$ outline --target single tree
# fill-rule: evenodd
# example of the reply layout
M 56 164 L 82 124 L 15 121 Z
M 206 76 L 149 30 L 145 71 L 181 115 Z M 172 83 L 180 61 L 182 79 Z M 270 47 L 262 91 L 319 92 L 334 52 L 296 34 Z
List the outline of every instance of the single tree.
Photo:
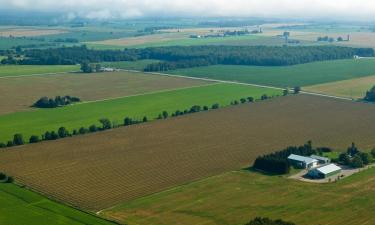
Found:
M 102 124 L 102 130 L 110 129 L 112 128 L 112 124 L 110 120 L 106 118 L 103 118 L 98 121 Z
M 40 141 L 39 136 L 35 135 L 32 135 L 29 140 L 29 143 L 36 143 Z
M 283 96 L 287 96 L 289 94 L 289 90 L 287 88 L 283 90 Z
M 294 94 L 299 94 L 301 90 L 301 87 L 298 86 L 294 87 L 293 91 L 294 89 Z
M 22 134 L 15 134 L 13 140 L 13 144 L 16 145 L 23 145 L 25 143 L 23 138 Z
M 164 119 L 168 118 L 168 112 L 167 111 L 163 111 L 162 114 L 162 115 Z
M 94 124 L 90 126 L 89 129 L 90 132 L 94 132 L 98 131 L 98 129 L 96 125 Z
M 64 138 L 69 136 L 69 134 L 68 130 L 64 127 L 60 127 L 58 130 L 58 135 L 60 138 Z
M 143 122 L 147 122 L 148 120 L 146 116 L 144 116 L 142 120 Z
M 359 155 L 355 155 L 357 156 L 354 156 L 350 163 L 351 167 L 356 168 L 360 168 L 364 167 L 364 163 L 362 159 Z

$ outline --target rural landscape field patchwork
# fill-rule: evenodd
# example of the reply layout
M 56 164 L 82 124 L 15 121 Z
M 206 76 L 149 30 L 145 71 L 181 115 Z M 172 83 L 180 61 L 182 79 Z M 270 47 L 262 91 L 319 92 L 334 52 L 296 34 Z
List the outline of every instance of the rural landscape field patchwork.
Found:
M 107 224 L 128 225 L 317 225 L 375 225 L 375 135 L 373 131 L 375 115 L 375 26 L 371 16 L 375 11 L 369 1 L 362 0 L 368 11 L 359 10 L 356 4 L 336 1 L 331 7 L 319 0 L 307 8 L 305 0 L 290 6 L 283 0 L 250 5 L 245 2 L 218 3 L 210 0 L 172 3 L 167 0 L 152 4 L 147 1 L 101 1 L 91 2 L 25 1 L 15 4 L 0 2 L 0 36 L 0 225 L 38 225 L 42 224 L 81 225 Z M 265 9 L 262 4 L 273 5 L 274 10 Z

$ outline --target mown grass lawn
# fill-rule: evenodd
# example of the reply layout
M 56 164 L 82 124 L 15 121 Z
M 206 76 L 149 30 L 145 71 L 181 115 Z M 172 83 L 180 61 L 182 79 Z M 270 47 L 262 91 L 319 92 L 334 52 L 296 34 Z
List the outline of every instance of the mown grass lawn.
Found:
M 55 73 L 66 72 L 77 71 L 80 69 L 78 65 L 26 65 L 0 65 L 0 77 L 18 76 L 27 75 L 40 74 Z
M 313 184 L 292 180 L 282 176 L 269 176 L 247 171 L 236 171 L 205 179 L 119 205 L 105 211 L 100 215 L 125 222 L 130 225 L 139 224 L 177 224 L 234 225 L 241 225 L 258 216 L 276 219 L 280 218 L 300 225 L 321 224 L 341 225 L 346 224 L 375 224 L 375 218 L 373 214 L 375 210 L 375 167 L 335 183 L 325 184 Z
M 175 111 L 189 109 L 194 105 L 206 105 L 210 107 L 213 103 L 218 103 L 222 106 L 229 105 L 231 101 L 249 97 L 260 98 L 261 95 L 266 94 L 269 96 L 277 95 L 281 95 L 281 91 L 265 88 L 261 88 L 243 85 L 225 84 L 215 84 L 206 86 L 181 89 L 147 94 L 143 95 L 79 104 L 52 109 L 41 109 L 30 111 L 7 114 L 0 117 L 0 141 L 4 142 L 10 140 L 15 133 L 21 133 L 27 139 L 32 135 L 39 135 L 43 134 L 47 131 L 56 130 L 60 127 L 64 126 L 69 129 L 78 129 L 82 126 L 87 127 L 93 124 L 98 124 L 99 118 L 107 118 L 121 125 L 125 116 L 141 119 L 145 116 L 150 120 L 156 118 L 162 111 L 166 110 L 170 114 Z
M 368 76 L 375 74 L 375 59 L 371 58 L 372 59 L 366 59 L 356 60 L 352 59 L 317 62 L 288 66 L 277 66 L 273 67 L 255 66 L 223 65 L 219 65 L 204 67 L 200 67 L 168 71 L 168 73 L 197 77 L 202 77 L 223 80 L 237 81 L 241 82 L 282 87 L 307 86 L 317 84 Z
M 40 195 L 26 189 L 17 186 L 13 184 L 8 184 L 0 183 L 0 224 L 13 225 L 18 225 L 22 224 L 33 225 L 48 224 L 63 225 L 67 224 L 72 225 L 80 225 L 93 224 L 104 225 L 115 224 L 105 220 L 58 203 L 50 200 Z

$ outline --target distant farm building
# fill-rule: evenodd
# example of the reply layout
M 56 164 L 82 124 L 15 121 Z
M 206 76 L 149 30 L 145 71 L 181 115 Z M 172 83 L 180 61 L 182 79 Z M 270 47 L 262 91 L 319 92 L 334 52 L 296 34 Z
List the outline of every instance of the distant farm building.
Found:
M 315 155 L 311 155 L 310 158 L 312 158 L 318 160 L 318 163 L 321 164 L 327 164 L 331 162 L 331 160 L 329 158 Z
M 308 157 L 301 156 L 293 154 L 291 154 L 288 158 L 288 159 L 291 164 L 292 165 L 296 167 L 301 168 L 307 169 L 317 167 L 318 163 L 318 161 L 319 160 Z
M 315 168 L 309 171 L 307 175 L 312 178 L 317 179 L 322 179 L 326 178 L 339 174 L 342 170 L 340 167 L 334 164 L 329 164 L 321 167 Z

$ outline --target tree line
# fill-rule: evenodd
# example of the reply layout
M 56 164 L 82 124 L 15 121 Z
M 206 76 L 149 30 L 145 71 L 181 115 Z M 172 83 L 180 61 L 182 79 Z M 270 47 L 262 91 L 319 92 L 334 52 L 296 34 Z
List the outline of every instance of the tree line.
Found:
M 66 95 L 68 96 L 57 96 L 54 98 L 49 98 L 45 96 L 36 101 L 32 106 L 38 108 L 54 108 L 71 104 L 82 101 L 80 99 L 80 98 L 72 96 Z
M 280 219 L 273 220 L 266 217 L 257 217 L 245 224 L 246 225 L 295 225 L 294 223 L 290 222 L 284 221 Z
M 107 118 L 102 118 L 98 121 L 100 125 L 93 124 L 88 127 L 81 127 L 78 129 L 74 129 L 71 133 L 66 127 L 61 127 L 56 131 L 47 131 L 40 136 L 36 135 L 31 135 L 27 142 L 24 138 L 22 134 L 18 133 L 13 136 L 13 140 L 10 140 L 6 143 L 0 142 L 0 148 L 6 148 L 10 147 L 23 145 L 27 143 L 37 143 L 42 141 L 55 140 L 62 138 L 72 137 L 71 136 L 97 132 L 119 127 L 122 126 L 128 126 L 142 123 L 149 122 L 148 116 L 145 116 L 141 119 L 137 119 L 129 117 L 125 117 L 122 124 L 118 124 L 112 121 Z M 219 103 L 214 103 L 209 107 L 205 105 L 205 106 L 194 105 L 187 109 L 183 110 L 177 110 L 170 114 L 165 110 L 160 113 L 155 119 L 159 120 L 164 119 L 171 117 L 175 117 L 198 112 L 219 109 L 220 107 Z M 238 100 L 231 101 L 231 105 L 236 105 L 242 103 L 251 103 L 255 101 L 255 98 L 251 97 L 241 98 L 238 102 Z M 263 95 L 263 96 L 260 100 L 264 100 L 274 97 L 272 96 Z
M 246 46 L 192 46 L 180 47 L 167 47 L 151 48 L 144 50 L 144 54 L 142 57 L 146 58 L 162 60 L 162 62 L 153 63 L 146 66 L 144 71 L 164 71 L 177 69 L 220 64 L 229 65 L 244 65 L 267 66 L 282 66 L 293 65 L 318 61 L 354 58 L 353 55 L 370 56 L 374 56 L 374 50 L 372 49 L 343 47 L 335 46 Z
M 110 62 L 117 61 L 132 61 L 144 59 L 154 59 L 163 61 L 145 66 L 145 71 L 164 71 L 176 69 L 220 64 L 229 65 L 246 65 L 269 66 L 283 66 L 299 64 L 317 61 L 343 59 L 351 58 L 355 55 L 366 57 L 370 56 L 374 56 L 374 49 L 370 48 L 356 48 L 336 46 L 179 46 L 157 47 L 138 49 L 110 50 L 99 50 L 89 49 L 84 45 L 80 46 L 43 49 L 33 49 L 23 50 L 20 54 L 26 56 L 16 60 L 10 56 L 2 61 L 3 64 L 58 65 L 67 65 L 80 64 L 85 62 L 96 63 L 106 61 Z
M 270 173 L 277 174 L 286 174 L 290 172 L 290 168 L 291 166 L 287 158 L 292 154 L 304 156 L 309 156 L 313 154 L 317 154 L 317 150 L 312 148 L 312 143 L 313 142 L 309 141 L 303 145 L 298 147 L 294 146 L 290 146 L 280 151 L 265 155 L 257 157 L 253 164 L 253 168 L 259 170 Z

